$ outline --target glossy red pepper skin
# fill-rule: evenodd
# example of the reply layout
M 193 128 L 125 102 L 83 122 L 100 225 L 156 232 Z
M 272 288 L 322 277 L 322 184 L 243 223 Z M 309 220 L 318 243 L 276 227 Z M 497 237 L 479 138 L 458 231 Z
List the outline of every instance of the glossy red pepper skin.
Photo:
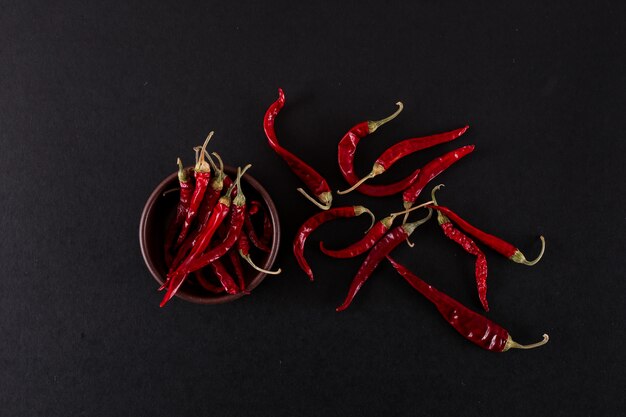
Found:
M 249 255 L 250 245 L 248 238 L 245 233 L 241 233 L 238 241 L 237 244 L 238 251 L 244 256 L 245 256 Z
M 213 284 L 204 276 L 203 271 L 199 270 L 194 272 L 194 276 L 200 285 L 202 287 L 206 290 L 216 294 L 223 293 L 225 290 L 223 286 L 217 286 Z
M 402 225 L 393 229 L 377 242 L 361 265 L 351 284 L 347 295 L 344 301 L 336 310 L 338 312 L 342 311 L 349 307 L 357 293 L 383 259 L 394 249 L 404 241 L 409 235 Z
M 389 257 L 386 257 L 399 274 L 415 289 L 435 305 L 446 321 L 466 339 L 484 349 L 495 352 L 502 352 L 508 349 L 508 341 L 510 338 L 508 331 L 490 320 L 469 309 L 454 299 L 439 291 L 419 278 L 403 266 L 399 264 Z
M 176 243 L 177 246 L 183 242 L 187 234 L 200 206 L 207 188 L 208 183 L 210 179 L 210 171 L 194 171 L 195 181 L 195 185 L 194 189 L 184 222 Z
M 264 252 L 269 253 L 270 252 L 270 248 L 262 242 L 262 241 L 257 235 L 254 226 L 250 217 L 250 213 L 246 211 L 244 218 L 244 228 L 252 244 L 260 250 Z
M 321 212 L 314 215 L 305 221 L 299 229 L 293 243 L 293 250 L 297 261 L 301 268 L 309 277 L 312 282 L 314 279 L 313 273 L 304 256 L 304 246 L 309 235 L 321 225 L 331 220 L 339 218 L 347 218 L 354 217 L 362 213 L 358 207 L 362 206 L 347 206 L 333 208 L 327 211 Z
M 332 195 L 331 190 L 326 181 L 318 172 L 295 155 L 282 147 L 277 139 L 274 126 L 276 118 L 285 103 L 285 96 L 282 89 L 278 89 L 278 98 L 268 109 L 265 115 L 263 124 L 265 133 L 270 146 L 288 165 L 291 169 L 322 204 L 329 204 L 332 200 Z
M 486 258 L 484 254 L 472 239 L 467 236 L 454 227 L 454 226 L 449 220 L 440 224 L 440 226 L 447 237 L 458 244 L 467 252 L 475 256 L 476 257 L 475 268 L 475 276 L 479 298 L 485 311 L 489 312 L 489 308 L 487 300 L 487 265 Z
M 230 207 L 230 198 L 224 197 L 218 203 L 213 210 L 209 220 L 201 235 L 185 260 L 177 267 L 175 271 L 168 273 L 167 281 L 168 289 L 160 305 L 162 307 L 173 297 L 185 280 L 190 271 L 188 267 L 208 246 L 214 234 L 228 214 Z
M 240 291 L 234 280 L 222 262 L 218 259 L 209 264 L 211 269 L 222 285 L 228 294 L 236 294 Z
M 179 201 L 177 205 L 175 219 L 173 223 L 169 228 L 165 240 L 165 246 L 164 250 L 166 265 L 169 267 L 172 263 L 172 255 L 171 250 L 177 238 L 177 234 L 182 226 L 186 217 L 194 187 L 191 178 L 187 177 L 187 181 L 182 180 L 179 175 L 179 187 L 180 185 Z
M 464 231 L 477 239 L 495 251 L 510 259 L 515 253 L 519 251 L 517 247 L 495 236 L 485 232 L 475 227 L 463 219 L 454 212 L 448 208 L 443 206 L 433 206 L 433 208 L 441 212 Z
M 263 234 L 260 240 L 267 248 L 271 245 L 273 236 L 273 228 L 272 221 L 265 207 L 258 201 L 253 201 L 251 203 L 249 212 L 251 216 L 259 212 L 263 214 Z
M 474 145 L 467 145 L 452 151 L 427 163 L 422 169 L 418 177 L 416 182 L 412 184 L 409 188 L 404 191 L 403 196 L 404 207 L 407 209 L 411 207 L 427 184 L 434 178 L 440 174 L 456 162 L 471 153 L 472 153 L 475 147 Z
M 465 127 L 442 133 L 428 136 L 407 139 L 397 143 L 386 150 L 378 157 L 375 163 L 381 166 L 386 170 L 388 169 L 400 159 L 418 151 L 432 147 L 436 145 L 452 141 L 456 139 L 465 133 L 470 126 L 465 126 Z
M 235 272 L 240 290 L 245 292 L 247 286 L 245 280 L 245 276 L 242 264 L 239 256 L 235 250 L 229 250 L 228 253 L 229 258 Z
M 343 259 L 356 257 L 364 253 L 374 246 L 388 231 L 391 225 L 390 218 L 386 218 L 377 222 L 366 234 L 362 239 L 345 248 L 337 250 L 330 250 L 325 247 L 323 242 L 320 242 L 319 246 L 321 251 L 330 257 Z
M 230 214 L 230 219 L 229 224 L 226 230 L 226 234 L 223 241 L 196 257 L 193 261 L 188 264 L 187 268 L 189 272 L 201 269 L 213 262 L 219 259 L 223 256 L 234 246 L 241 234 L 244 221 L 244 214 L 246 210 L 246 206 L 245 203 L 242 205 L 233 204 Z

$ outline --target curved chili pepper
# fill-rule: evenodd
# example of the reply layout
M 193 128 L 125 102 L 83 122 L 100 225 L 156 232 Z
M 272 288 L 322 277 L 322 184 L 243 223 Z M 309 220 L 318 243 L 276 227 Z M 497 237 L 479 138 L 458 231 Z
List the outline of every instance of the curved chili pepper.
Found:
M 337 193 L 342 194 L 350 192 L 361 185 L 366 181 L 383 173 L 399 160 L 404 157 L 424 149 L 456 139 L 466 132 L 469 126 L 451 131 L 433 135 L 408 139 L 399 142 L 389 148 L 379 156 L 373 165 L 372 170 L 364 177 L 358 180 L 348 189 Z
M 532 349 L 546 344 L 550 338 L 545 333 L 541 342 L 528 345 L 520 345 L 512 339 L 508 331 L 490 320 L 469 309 L 457 301 L 428 284 L 412 273 L 405 267 L 394 261 L 390 256 L 386 257 L 400 275 L 415 289 L 436 306 L 439 311 L 446 321 L 466 339 L 484 349 L 495 352 L 505 352 L 511 349 Z
M 238 255 L 233 249 L 228 251 L 229 258 L 234 270 L 238 280 L 238 284 L 241 291 L 246 292 L 245 274 L 244 273 L 243 268 Z
M 241 257 L 254 269 L 258 271 L 266 274 L 277 275 L 282 272 L 281 268 L 275 271 L 268 270 L 258 267 L 252 260 L 249 251 L 250 247 L 248 238 L 245 233 L 241 233 L 238 243 L 238 252 Z
M 195 185 L 187 213 L 186 217 L 176 243 L 177 246 L 181 244 L 184 240 L 194 219 L 203 199 L 210 177 L 210 166 L 204 159 L 204 150 L 215 132 L 210 132 L 205 141 L 202 148 L 203 151 L 194 169 Z
M 403 202 L 405 209 L 410 208 L 426 185 L 434 178 L 444 171 L 457 161 L 474 151 L 475 145 L 468 145 L 449 152 L 429 162 L 423 167 L 416 182 L 403 192 Z
M 226 268 L 221 261 L 222 260 L 217 259 L 209 265 L 213 272 L 220 282 L 228 294 L 236 294 L 240 291 L 234 280 Z
M 251 216 L 259 212 L 263 213 L 263 234 L 260 240 L 266 247 L 269 247 L 272 241 L 273 235 L 273 227 L 271 219 L 264 205 L 263 205 L 258 201 L 252 201 L 250 207 L 249 212 Z
M 263 243 L 261 239 L 257 235 L 251 220 L 249 212 L 246 212 L 244 216 L 244 228 L 252 244 L 260 250 L 267 253 L 271 251 L 269 247 Z
M 325 212 L 317 213 L 305 221 L 296 233 L 296 237 L 293 243 L 293 249 L 295 257 L 303 271 L 308 275 L 311 281 L 314 281 L 313 273 L 304 256 L 304 246 L 309 235 L 322 224 L 334 219 L 341 218 L 348 218 L 358 216 L 364 213 L 369 214 L 372 218 L 372 228 L 375 218 L 371 211 L 362 206 L 347 206 L 345 207 L 339 207 L 331 209 Z
M 517 263 L 532 266 L 536 264 L 542 257 L 545 251 L 545 240 L 543 236 L 539 236 L 542 244 L 540 253 L 535 260 L 528 261 L 520 250 L 513 245 L 497 237 L 476 228 L 460 217 L 454 212 L 448 208 L 443 206 L 433 206 L 433 209 L 440 211 L 463 230 L 498 253 Z
M 194 272 L 194 275 L 196 279 L 200 285 L 202 287 L 208 291 L 217 294 L 224 292 L 225 290 L 223 286 L 219 286 L 215 285 L 212 283 L 206 278 L 201 270 L 199 270 Z
M 193 184 L 186 171 L 183 166 L 181 159 L 177 158 L 178 170 L 178 176 L 180 191 L 179 201 L 176 210 L 176 216 L 174 221 L 167 231 L 167 235 L 165 239 L 165 246 L 164 251 L 166 264 L 169 268 L 172 262 L 172 258 L 171 249 L 177 236 L 176 235 L 185 220 L 193 191 Z
M 475 268 L 475 276 L 479 298 L 485 311 L 489 311 L 487 299 L 487 263 L 485 255 L 472 239 L 460 231 L 451 223 L 450 219 L 437 210 L 437 221 L 446 236 L 451 240 L 458 244 L 468 253 L 476 257 Z M 436 191 L 443 185 L 437 185 L 431 192 L 431 199 L 436 207 L 437 204 L 435 197 Z
M 281 146 L 277 139 L 274 126 L 276 117 L 285 104 L 285 96 L 283 90 L 279 88 L 278 91 L 279 97 L 268 109 L 265 115 L 263 124 L 265 133 L 270 146 L 288 165 L 291 169 L 314 195 L 318 202 L 307 194 L 302 188 L 296 189 L 308 199 L 322 209 L 325 210 L 329 209 L 332 203 L 332 192 L 325 179 L 314 169 L 299 158 Z
M 167 279 L 168 289 L 160 305 L 162 307 L 173 297 L 187 277 L 189 272 L 188 266 L 207 248 L 215 232 L 226 217 L 230 208 L 230 192 L 233 189 L 230 189 L 226 196 L 220 198 L 218 203 L 213 210 L 209 220 L 206 226 L 185 260 L 177 267 L 175 271 L 168 273 Z
M 377 222 L 366 234 L 362 239 L 345 248 L 337 250 L 330 250 L 325 247 L 323 241 L 320 241 L 319 246 L 321 251 L 328 256 L 336 258 L 352 258 L 364 253 L 371 248 L 385 235 L 392 224 L 394 217 L 389 216 Z
M 347 295 L 344 301 L 336 310 L 338 312 L 342 311 L 349 307 L 357 293 L 383 259 L 405 239 L 412 234 L 417 227 L 429 220 L 433 210 L 429 209 L 429 215 L 424 219 L 411 223 L 406 223 L 393 229 L 377 242 L 361 265 L 351 284 Z

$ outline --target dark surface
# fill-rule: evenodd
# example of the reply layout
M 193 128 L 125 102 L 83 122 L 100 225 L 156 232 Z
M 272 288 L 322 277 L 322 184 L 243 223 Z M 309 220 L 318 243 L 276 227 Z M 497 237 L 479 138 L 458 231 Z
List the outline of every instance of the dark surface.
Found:
M 626 100 L 624 2 L 538 2 L 534 5 L 481 2 L 443 6 L 442 2 L 356 3 L 342 6 L 251 3 L 233 7 L 224 2 L 179 2 L 112 5 L 108 2 L 4 1 L 0 18 L 0 150 L 3 181 L 0 191 L 0 266 L 0 414 L 4 416 L 189 415 L 616 415 L 625 413 L 624 319 L 625 309 L 624 225 Z M 488 251 L 490 318 L 508 328 L 520 343 L 534 342 L 549 332 L 552 341 L 542 349 L 493 354 L 467 343 L 442 321 L 435 309 L 384 264 L 345 313 L 335 313 L 361 260 L 328 260 L 314 248 L 322 238 L 330 248 L 354 241 L 368 224 L 365 218 L 328 226 L 313 236 L 307 255 L 318 279 L 312 285 L 297 267 L 288 245 L 298 225 L 316 209 L 294 191 L 300 185 L 265 143 L 260 120 L 281 85 L 288 99 L 276 131 L 286 146 L 317 167 L 335 189 L 345 187 L 336 165 L 336 143 L 355 122 L 386 116 L 402 98 L 406 111 L 395 121 L 361 143 L 357 167 L 365 175 L 378 153 L 401 138 L 444 131 L 469 123 L 471 127 L 463 139 L 414 155 L 379 180 L 393 180 L 454 146 L 475 143 L 478 149 L 440 178 L 447 185 L 438 198 L 475 223 L 516 243 L 532 258 L 538 250 L 538 234 L 545 234 L 548 245 L 545 259 L 533 268 L 513 264 Z M 268 277 L 252 296 L 225 305 L 201 306 L 177 300 L 160 310 L 160 295 L 140 256 L 137 232 L 140 212 L 152 188 L 174 170 L 177 155 L 190 162 L 192 149 L 214 128 L 213 146 L 231 165 L 253 163 L 253 173 L 270 191 L 281 215 L 284 242 L 277 263 L 285 272 L 281 277 Z M 472 275 L 472 258 L 444 238 L 433 222 L 415 232 L 415 248 L 400 247 L 395 255 L 421 277 L 474 309 L 479 308 Z M 336 199 L 338 204 L 366 203 L 379 217 L 400 208 L 400 197 L 377 201 L 354 194 Z

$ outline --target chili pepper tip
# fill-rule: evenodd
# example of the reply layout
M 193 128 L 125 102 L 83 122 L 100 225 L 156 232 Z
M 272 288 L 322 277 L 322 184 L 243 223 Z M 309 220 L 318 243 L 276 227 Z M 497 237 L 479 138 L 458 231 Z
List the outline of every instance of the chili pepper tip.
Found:
M 522 252 L 518 249 L 509 259 L 517 263 L 524 264 L 522 265 L 532 266 L 539 262 L 544 254 L 546 245 L 545 239 L 542 235 L 540 238 L 542 245 L 539 255 L 535 259 L 531 261 L 526 260 L 526 259 Z
M 527 345 L 523 345 L 519 344 L 512 339 L 510 335 L 508 337 L 504 348 L 501 352 L 505 352 L 510 349 L 532 349 L 546 344 L 549 340 L 548 334 L 543 334 L 543 340 L 539 342 Z

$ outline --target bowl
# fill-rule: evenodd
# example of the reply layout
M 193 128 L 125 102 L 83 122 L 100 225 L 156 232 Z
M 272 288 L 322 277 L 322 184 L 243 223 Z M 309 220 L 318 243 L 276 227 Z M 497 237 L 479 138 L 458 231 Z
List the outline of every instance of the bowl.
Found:
M 167 271 L 164 254 L 164 241 L 167 228 L 174 218 L 179 196 L 177 192 L 166 193 L 166 191 L 178 188 L 178 179 L 176 171 L 162 181 L 153 191 L 146 202 L 141 216 L 139 228 L 139 238 L 142 255 L 149 271 L 156 281 L 161 285 L 165 282 Z M 247 173 L 242 176 L 242 187 L 245 193 L 247 203 L 253 200 L 258 200 L 265 204 L 273 226 L 273 235 L 270 253 L 265 253 L 258 251 L 253 252 L 251 244 L 251 254 L 254 258 L 255 263 L 264 269 L 271 269 L 278 253 L 280 242 L 280 225 L 277 210 L 269 194 L 261 184 Z M 175 296 L 189 302 L 204 304 L 218 304 L 232 301 L 241 297 L 246 293 L 242 292 L 235 294 L 214 294 L 207 291 L 192 280 L 186 280 Z M 247 292 L 250 292 L 262 282 L 266 274 L 247 267 L 246 261 L 242 261 Z M 223 169 L 232 179 L 236 178 L 237 169 L 227 166 Z

